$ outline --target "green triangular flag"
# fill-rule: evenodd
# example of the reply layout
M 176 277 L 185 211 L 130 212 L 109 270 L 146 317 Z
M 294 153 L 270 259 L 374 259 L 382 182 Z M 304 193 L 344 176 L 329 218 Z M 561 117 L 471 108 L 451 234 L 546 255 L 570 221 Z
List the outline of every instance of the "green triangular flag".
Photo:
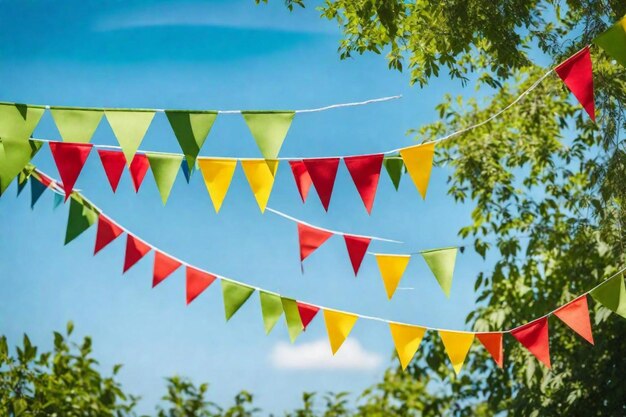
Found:
M 590 294 L 595 300 L 622 317 L 626 318 L 626 290 L 623 275 L 617 275 L 590 292 Z
M 51 107 L 51 114 L 64 142 L 68 142 L 89 143 L 104 114 L 103 110 L 91 109 L 72 109 L 56 107 Z
M 401 157 L 390 157 L 384 159 L 384 165 L 387 172 L 393 184 L 395 189 L 398 190 L 404 167 L 404 163 Z
M 54 195 L 53 205 L 53 209 L 55 209 L 59 207 L 64 201 L 64 195 L 60 194 L 55 192 Z
M 299 334 L 301 333 L 304 328 L 301 319 L 299 311 L 296 300 L 288 298 L 282 297 L 281 299 L 289 334 L 291 342 L 294 343 Z
M 263 291 L 260 291 L 260 297 L 263 320 L 266 334 L 269 334 L 282 315 L 283 309 L 281 301 L 281 297 L 279 295 Z
M 11 183 L 26 166 L 39 150 L 44 142 L 25 139 L 25 138 L 6 137 L 2 139 L 0 150 L 0 194 L 1 196 Z
M 221 281 L 224 305 L 226 320 L 228 321 L 239 309 L 247 300 L 255 290 L 254 288 L 238 283 L 237 283 L 223 279 Z
M 626 18 L 624 18 L 615 24 L 596 38 L 593 42 L 600 47 L 612 58 L 619 62 L 621 65 L 626 66 L 626 33 L 625 28 L 626 22 Z
M 165 113 L 179 143 L 182 150 L 185 155 L 188 166 L 191 170 L 195 165 L 195 161 L 217 117 L 218 113 L 214 111 L 200 112 L 196 112 L 172 110 L 167 110 Z
M 295 115 L 295 111 L 276 111 L 272 112 L 256 111 L 243 111 L 242 114 L 246 123 L 252 134 L 262 154 L 265 159 L 276 159 Z
M 22 104 L 0 104 L 0 138 L 5 138 L 9 137 L 16 138 L 29 138 L 34 131 L 45 110 L 45 107 L 34 106 L 30 106 Z
M 71 197 L 65 240 L 65 244 L 67 244 L 76 238 L 96 222 L 99 216 L 98 212 L 80 198 L 73 195 Z
M 165 205 L 169 196 L 179 170 L 181 165 L 182 157 L 181 155 L 171 154 L 166 154 L 146 153 L 156 184 L 162 199 L 163 204 Z
M 106 117 L 124 153 L 128 166 L 130 166 L 134 156 L 140 145 L 153 119 L 155 111 L 138 111 L 107 109 L 105 112 Z
M 449 297 L 451 289 L 456 256 L 458 248 L 454 247 L 450 248 L 444 248 L 425 251 L 420 252 L 439 283 L 446 296 Z

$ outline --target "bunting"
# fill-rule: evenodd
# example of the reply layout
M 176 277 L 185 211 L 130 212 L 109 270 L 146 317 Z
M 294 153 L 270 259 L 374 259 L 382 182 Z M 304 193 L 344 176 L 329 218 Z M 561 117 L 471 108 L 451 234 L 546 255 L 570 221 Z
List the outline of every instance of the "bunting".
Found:
M 437 249 L 420 252 L 422 256 L 433 273 L 446 296 L 449 297 L 452 284 L 453 275 L 457 251 L 457 247 Z
M 291 343 L 294 343 L 299 334 L 303 331 L 304 328 L 296 300 L 289 298 L 285 297 L 281 297 L 282 307 L 285 314 L 285 318 Z
M 164 154 L 148 153 L 147 156 L 154 178 L 162 200 L 163 205 L 165 205 L 169 197 L 172 188 L 181 165 L 182 157 L 176 155 Z
M 578 100 L 593 121 L 595 121 L 594 87 L 593 82 L 592 63 L 589 48 L 589 45 L 555 68 L 555 71 L 565 84 Z
M 498 366 L 498 367 L 502 368 L 503 366 L 504 355 L 503 354 L 503 334 L 499 332 L 493 332 L 491 333 L 477 333 L 476 337 L 481 343 L 489 353 Z
M 57 107 L 51 107 L 50 111 L 54 121 L 64 142 L 83 143 L 89 143 L 91 140 L 103 116 L 104 112 L 101 110 L 77 109 Z
M 155 111 L 140 111 L 136 110 L 130 111 L 113 109 L 109 109 L 104 112 L 113 132 L 121 147 L 126 159 L 128 165 L 130 165 L 155 115 Z
M 68 217 L 65 239 L 65 246 L 89 228 L 98 220 L 99 214 L 88 204 L 82 199 L 72 195 L 70 202 L 70 207 Z
M 401 364 L 402 369 L 405 370 L 411 361 L 417 351 L 426 332 L 426 328 L 396 323 L 389 323 L 390 330 L 397 354 Z
M 306 330 L 307 327 L 320 310 L 320 308 L 312 305 L 306 304 L 302 302 L 297 302 L 297 305 L 300 316 L 302 322 L 303 330 Z
M 217 278 L 213 275 L 190 266 L 186 266 L 186 304 L 189 305 L 193 301 L 213 283 Z
M 259 291 L 263 321 L 266 334 L 269 334 L 280 318 L 283 313 L 283 304 L 279 295 L 264 291 Z
M 157 250 L 155 250 L 154 264 L 153 269 L 153 275 L 152 286 L 153 288 L 163 281 L 168 277 L 182 265 L 181 262 L 162 252 Z
M 38 181 L 32 178 L 31 178 L 29 182 L 30 182 L 31 194 L 31 204 L 30 206 L 33 210 L 36 203 L 47 188 L 45 185 Z
M 434 155 L 435 143 L 432 142 L 403 149 L 399 153 L 410 176 L 421 195 L 425 200 L 431 173 Z
M 372 239 L 368 237 L 353 236 L 345 234 L 344 238 L 350 259 L 355 276 L 358 274 L 358 271 Z
M 42 143 L 35 141 L 10 137 L 4 137 L 0 143 L 0 196 L 4 193 L 10 184 L 26 166 L 31 159 L 35 156 L 41 147 Z
M 334 233 L 320 229 L 301 223 L 297 223 L 298 237 L 300 249 L 300 262 L 304 261 L 309 255 L 317 249 L 331 237 Z
M 279 160 L 268 160 L 257 159 L 253 160 L 242 160 L 241 163 L 244 173 L 257 202 L 258 205 L 262 213 L 264 212 L 272 190 L 279 163 Z
M 204 180 L 207 189 L 216 213 L 218 213 L 229 188 L 237 165 L 237 160 L 223 159 L 207 159 L 203 158 L 198 160 L 198 164 Z
M 376 154 L 374 155 L 365 155 L 361 156 L 345 157 L 344 161 L 368 213 L 371 214 L 371 212 L 378 184 L 384 156 L 383 154 Z
M 337 171 L 340 159 L 338 158 L 318 158 L 314 159 L 307 159 L 303 160 L 305 166 L 315 189 L 325 210 L 328 211 L 328 208 L 334 186 Z
M 408 265 L 410 259 L 410 255 L 399 255 L 379 254 L 375 254 L 376 259 L 381 275 L 388 298 L 391 299 Z
M 295 111 L 277 111 L 273 112 L 255 111 L 242 111 L 242 115 L 263 156 L 264 159 L 276 159 L 295 115 Z
M 332 354 L 335 355 L 348 336 L 357 320 L 358 316 L 353 314 L 330 310 L 323 310 L 324 318 Z
M 0 137 L 3 141 L 9 138 L 26 140 L 27 138 L 31 137 L 45 110 L 44 106 L 32 106 L 23 104 L 3 103 L 0 106 Z
M 543 317 L 512 330 L 510 333 L 514 337 L 539 360 L 546 365 L 547 368 L 551 368 L 549 346 L 548 323 L 547 317 Z
M 446 331 L 440 330 L 438 332 L 451 363 L 456 374 L 459 375 L 466 357 L 473 342 L 474 338 L 474 333 Z
M 138 192 L 141 185 L 145 177 L 150 165 L 147 156 L 144 154 L 136 154 L 133 159 L 129 167 L 131 177 L 135 191 Z
M 217 117 L 217 112 L 213 111 L 201 112 L 166 110 L 165 113 L 172 129 L 185 156 L 188 168 L 192 169 L 203 145 L 206 140 Z
M 303 203 L 305 203 L 312 184 L 311 178 L 303 161 L 299 160 L 290 160 L 289 162 L 294 178 L 297 188 Z
M 126 244 L 124 264 L 123 269 L 123 273 L 125 273 L 147 254 L 151 249 L 151 247 L 141 240 L 131 234 L 127 234 L 127 239 Z
M 387 173 L 390 178 L 395 189 L 397 191 L 399 188 L 400 181 L 404 170 L 404 163 L 402 158 L 396 157 L 389 157 L 384 159 L 384 165 Z
M 98 154 L 100 158 L 105 174 L 114 193 L 116 192 L 118 186 L 126 164 L 126 160 L 124 155 L 122 152 L 98 149 Z
M 611 57 L 623 66 L 626 66 L 626 16 L 613 25 L 606 31 L 596 38 L 593 42 L 600 47 Z
M 594 343 L 593 339 L 586 295 L 584 295 L 576 299 L 554 311 L 554 315 L 556 316 L 579 335 L 593 345 Z
M 229 281 L 222 279 L 221 281 L 224 305 L 226 320 L 228 321 L 240 308 L 249 298 L 255 290 L 254 288 L 233 281 Z
M 590 292 L 590 295 L 598 302 L 615 313 L 625 318 L 626 318 L 626 289 L 623 276 L 620 274 L 605 282 Z
M 104 215 L 100 214 L 98 218 L 98 222 L 94 252 L 94 256 L 96 254 L 123 233 L 123 229 L 121 228 Z
M 65 192 L 65 200 L 67 201 L 79 176 L 92 148 L 92 144 L 82 143 L 55 142 L 49 144 L 51 151 L 62 181 Z

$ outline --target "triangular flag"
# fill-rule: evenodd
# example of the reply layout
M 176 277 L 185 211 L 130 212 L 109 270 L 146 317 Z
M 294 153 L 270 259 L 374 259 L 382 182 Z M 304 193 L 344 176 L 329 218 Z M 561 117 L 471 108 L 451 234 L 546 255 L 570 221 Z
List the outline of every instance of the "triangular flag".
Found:
M 197 157 L 217 117 L 218 113 L 214 111 L 195 112 L 172 110 L 166 110 L 165 113 L 178 141 L 186 159 L 188 168 L 193 168 Z
M 423 199 L 425 200 L 432 168 L 434 155 L 435 143 L 431 142 L 426 144 L 414 146 L 409 148 L 402 149 L 400 153 L 407 170 Z
M 303 161 L 294 160 L 290 160 L 289 162 L 294 178 L 299 193 L 303 202 L 305 202 L 312 184 L 312 181 L 310 176 Z
M 190 169 L 186 160 L 182 160 L 184 161 L 181 161 L 181 169 L 183 172 L 185 179 L 188 185 L 190 182 L 191 176 L 195 167 L 195 163 Z
M 170 154 L 147 153 L 147 157 L 158 189 L 163 203 L 165 206 L 176 178 L 179 171 L 182 159 L 182 155 Z
M 3 140 L 7 138 L 22 139 L 26 139 L 31 136 L 45 111 L 45 107 L 32 106 L 21 104 L 0 104 L 0 119 L 3 123 L 0 123 L 0 136 Z
M 474 333 L 455 332 L 439 330 L 438 332 L 444 345 L 445 350 L 452 364 L 456 374 L 459 374 L 474 339 Z
M 372 238 L 358 236 L 344 235 L 344 238 L 348 252 L 355 276 L 358 274 L 358 271 Z
M 404 167 L 404 163 L 401 157 L 389 157 L 384 159 L 384 165 L 387 172 L 393 184 L 396 191 L 398 190 Z
M 549 339 L 548 322 L 547 317 L 544 317 L 519 327 L 511 331 L 511 335 L 514 337 L 525 347 L 539 360 L 549 368 L 551 368 L 549 348 Z
M 236 168 L 237 163 L 237 159 L 207 159 L 203 158 L 198 160 L 198 164 L 204 180 L 207 189 L 215 210 L 218 213 L 229 188 Z
M 153 288 L 163 281 L 177 269 L 182 265 L 179 261 L 157 250 L 155 250 L 154 264 L 153 269 L 153 279 L 152 286 Z
M 46 186 L 39 181 L 32 177 L 31 177 L 30 181 L 31 189 L 31 209 L 33 209 L 36 203 L 43 193 L 47 188 Z
M 125 273 L 141 259 L 151 250 L 151 247 L 142 241 L 138 238 L 130 234 L 127 234 L 126 246 L 123 273 Z
M 262 112 L 248 111 L 243 111 L 242 115 L 262 154 L 265 159 L 276 159 L 296 112 L 291 111 Z
M 284 297 L 281 297 L 282 307 L 285 313 L 285 318 L 287 325 L 291 343 L 294 343 L 297 337 L 304 329 L 298 306 L 296 301 L 292 299 Z
M 331 348 L 333 355 L 335 355 L 351 331 L 358 318 L 356 315 L 330 310 L 323 310 L 324 319 Z
M 93 145 L 85 143 L 50 142 L 49 145 L 60 176 L 63 183 L 63 187 L 66 195 L 65 199 L 68 199 L 87 159 Z
M 498 332 L 493 332 L 491 333 L 477 333 L 476 337 L 490 354 L 498 366 L 498 367 L 503 368 L 503 361 L 504 357 L 503 352 L 503 334 Z
M 145 154 L 135 154 L 129 169 L 131 177 L 135 191 L 138 192 L 141 185 L 150 166 L 148 158 Z
M 72 197 L 70 201 L 70 206 L 64 244 L 67 244 L 73 240 L 94 224 L 98 219 L 99 213 L 96 211 L 89 205 L 81 199 L 80 201 L 77 197 Z
M 60 194 L 56 193 L 54 193 L 53 207 L 53 211 L 54 210 L 60 206 L 64 201 L 64 196 Z
M 578 100 L 593 121 L 595 121 L 595 109 L 592 64 L 589 48 L 589 45 L 556 67 L 555 71 Z
M 325 210 L 328 211 L 328 208 L 334 186 L 337 171 L 340 160 L 339 158 L 318 158 L 316 159 L 307 159 L 303 160 L 310 177 Z
M 189 266 L 186 266 L 186 300 L 187 306 L 217 279 L 214 275 L 208 273 Z
M 617 275 L 590 292 L 590 294 L 595 300 L 622 317 L 626 318 L 626 291 L 623 275 Z
M 259 207 L 262 213 L 264 212 L 272 190 L 277 169 L 279 162 L 278 160 L 271 160 L 256 159 L 252 160 L 241 160 L 241 164 L 245 175 Z
M 305 259 L 333 235 L 333 233 L 325 230 L 316 228 L 302 223 L 297 223 L 298 236 L 300 249 L 300 259 L 301 263 Z
M 0 140 L 0 195 L 2 195 L 11 183 L 26 166 L 37 153 L 42 146 L 42 142 L 19 138 L 5 137 Z
M 376 254 L 375 256 L 388 297 L 388 299 L 391 299 L 405 271 L 411 257 L 410 255 L 400 255 Z
M 403 370 L 405 370 L 415 354 L 421 342 L 426 331 L 426 328 L 396 323 L 389 323 L 390 329 L 395 347 Z
M 368 213 L 371 214 L 371 212 L 378 184 L 384 156 L 383 154 L 376 154 L 374 155 L 364 155 L 360 156 L 344 157 L 344 161 Z
M 94 255 L 98 253 L 102 249 L 118 237 L 123 233 L 123 229 L 114 223 L 108 218 L 105 215 L 101 214 L 98 219 L 98 224 L 97 229 L 95 246 L 94 251 Z
M 297 302 L 298 309 L 304 330 L 306 330 L 307 327 L 319 311 L 321 308 L 300 302 Z
M 269 334 L 282 315 L 283 311 L 283 307 L 280 295 L 264 291 L 259 291 L 264 326 L 266 334 Z
M 51 107 L 51 114 L 64 142 L 85 143 L 89 143 L 99 124 L 104 114 L 102 110 L 90 109 L 75 109 Z
M 105 173 L 113 191 L 115 193 L 117 188 L 125 166 L 126 166 L 126 161 L 123 152 L 99 149 L 97 150 Z
M 626 67 L 626 32 L 625 28 L 626 22 L 626 16 L 596 38 L 593 42 L 604 50 L 610 57 L 614 59 L 622 65 Z
M 446 296 L 449 297 L 452 284 L 454 270 L 457 251 L 458 248 L 454 247 L 455 248 L 446 248 L 429 250 L 420 252 L 426 262 L 434 275 Z
M 138 149 L 152 121 L 155 113 L 154 111 L 142 111 L 134 110 L 130 111 L 124 110 L 108 109 L 104 112 L 116 138 L 121 146 L 128 165 L 130 166 L 134 156 Z
M 247 300 L 251 296 L 255 289 L 246 285 L 222 279 L 221 281 L 225 312 L 225 316 L 227 321 L 232 317 Z
M 587 296 L 583 295 L 554 311 L 554 315 L 564 322 L 568 326 L 591 344 L 594 344 L 592 333 L 587 300 Z
M 31 174 L 27 174 L 25 170 L 22 170 L 17 176 L 18 181 L 17 184 L 17 196 L 19 196 L 28 183 L 29 182 L 28 180 Z M 0 148 L 2 148 L 2 144 L 0 141 Z

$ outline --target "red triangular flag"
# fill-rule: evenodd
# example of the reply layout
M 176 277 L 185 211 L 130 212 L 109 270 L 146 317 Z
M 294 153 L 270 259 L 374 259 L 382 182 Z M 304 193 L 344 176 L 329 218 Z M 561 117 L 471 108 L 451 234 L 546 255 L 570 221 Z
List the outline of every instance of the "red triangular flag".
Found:
M 152 286 L 153 288 L 165 279 L 178 268 L 182 265 L 180 262 L 161 252 L 155 250 L 155 254 L 153 272 L 153 281 Z
M 511 335 L 515 338 L 543 363 L 549 368 L 551 368 L 549 348 L 548 322 L 547 317 L 544 317 L 519 327 L 511 331 Z
M 298 236 L 300 248 L 300 256 L 301 262 L 333 235 L 333 233 L 320 229 L 315 228 L 301 223 L 297 223 L 298 231 Z
M 151 250 L 151 247 L 136 237 L 130 234 L 127 234 L 126 250 L 125 255 L 124 266 L 123 271 L 124 273 L 128 270 L 133 266 Z
M 593 121 L 595 121 L 594 86 L 593 82 L 592 63 L 589 49 L 589 45 L 555 68 L 555 71 L 578 100 Z
M 351 262 L 355 275 L 356 276 L 357 274 L 365 254 L 372 239 L 365 237 L 354 236 L 348 235 L 344 235 L 344 238 Z
M 305 202 L 309 192 L 312 182 L 311 178 L 303 161 L 289 161 L 290 166 L 300 195 L 303 202 Z
M 186 301 L 188 305 L 217 279 L 215 276 L 189 266 L 186 266 Z
M 100 214 L 98 218 L 98 223 L 96 237 L 95 247 L 94 251 L 94 255 L 98 253 L 102 249 L 118 237 L 123 233 L 123 229 L 114 223 L 103 214 Z
M 587 300 L 586 295 L 584 295 L 557 309 L 557 310 L 553 313 L 573 330 L 590 343 L 594 344 L 592 333 Z
M 137 193 L 149 168 L 149 160 L 145 154 L 135 154 L 132 161 L 130 165 L 130 172 L 133 184 Z
M 344 161 L 368 213 L 371 214 L 371 210 L 374 202 L 384 156 L 383 154 L 376 154 L 374 155 L 368 155 L 348 157 L 344 157 Z
M 307 326 L 313 319 L 321 308 L 300 302 L 296 302 L 304 330 L 306 330 Z
M 98 149 L 98 153 L 106 175 L 113 191 L 115 193 L 125 166 L 126 166 L 126 160 L 123 152 L 117 151 Z
M 304 159 L 303 161 L 324 208 L 327 212 L 331 197 L 338 167 L 340 159 L 338 158 L 319 158 L 317 159 Z
M 494 332 L 492 333 L 477 333 L 476 336 L 477 338 L 491 355 L 494 360 L 501 369 L 503 366 L 503 333 Z
M 93 146 L 92 144 L 63 142 L 49 142 L 49 145 L 65 190 L 65 200 L 67 201 L 70 195 L 78 177 Z

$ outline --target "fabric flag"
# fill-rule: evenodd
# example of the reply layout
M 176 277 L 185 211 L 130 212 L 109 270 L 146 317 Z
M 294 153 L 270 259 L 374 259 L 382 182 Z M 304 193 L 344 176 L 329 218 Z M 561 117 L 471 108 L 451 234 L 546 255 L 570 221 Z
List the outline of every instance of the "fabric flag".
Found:
M 122 175 L 126 162 L 124 154 L 122 152 L 100 149 L 97 150 L 104 170 L 113 192 L 115 193 Z
M 511 335 L 514 337 L 525 347 L 539 360 L 549 368 L 551 368 L 549 347 L 549 341 L 548 320 L 546 316 L 519 327 L 511 331 Z
M 302 223 L 297 223 L 298 237 L 300 249 L 300 259 L 301 263 L 305 259 L 331 237 L 333 233 L 325 230 L 316 228 Z
M 333 355 L 335 355 L 351 331 L 358 318 L 356 315 L 332 310 L 323 310 L 324 319 L 331 348 Z
M 123 233 L 123 229 L 113 222 L 107 217 L 102 213 L 98 218 L 98 222 L 97 229 L 95 246 L 94 251 L 94 255 L 96 254 Z
M 472 344 L 474 339 L 474 333 L 456 332 L 439 330 L 438 332 L 444 345 L 445 350 L 453 366 L 455 372 L 458 376 L 460 372 L 466 357 Z
M 190 182 L 191 176 L 195 167 L 195 165 L 191 168 L 190 169 L 186 160 L 182 160 L 181 163 L 181 169 L 183 172 L 185 179 L 188 185 Z
M 295 111 L 258 112 L 260 111 L 243 111 L 242 115 L 264 158 L 267 159 L 276 159 L 295 115 Z
M 75 109 L 55 107 L 50 107 L 51 114 L 64 142 L 83 143 L 89 143 L 97 128 L 104 114 L 103 110 L 89 109 Z
M 391 333 L 392 337 L 402 369 L 405 370 L 415 354 L 421 342 L 426 331 L 426 328 L 396 323 L 389 323 Z
M 36 203 L 47 188 L 46 186 L 39 181 L 32 177 L 31 177 L 30 181 L 31 189 L 31 209 L 34 209 L 34 207 Z
M 432 168 L 434 155 L 435 143 L 431 142 L 426 144 L 414 146 L 409 148 L 402 149 L 400 153 L 407 170 L 423 199 L 425 200 Z
M 357 275 L 360 268 L 360 266 L 369 246 L 371 239 L 367 237 L 344 235 L 344 238 L 348 252 L 355 276 Z
M 155 115 L 155 111 L 145 111 L 135 110 L 129 111 L 125 110 L 107 109 L 105 112 L 106 117 L 112 129 L 114 134 L 120 145 L 125 156 L 128 165 L 130 166 L 134 156 L 138 149 Z
M 617 275 L 590 292 L 590 294 L 595 300 L 622 317 L 626 318 L 626 291 L 623 275 Z
M 555 68 L 555 71 L 578 100 L 593 121 L 595 121 L 594 87 L 593 82 L 592 63 L 589 49 L 589 45 Z
M 198 164 L 204 180 L 207 189 L 216 213 L 218 213 L 229 188 L 236 168 L 237 163 L 237 159 L 203 159 L 198 159 Z
M 222 279 L 221 281 L 225 312 L 227 322 L 240 308 L 249 298 L 256 289 L 246 285 Z
M 174 154 L 146 153 L 147 157 L 164 206 L 168 199 L 177 175 L 179 171 L 182 159 L 182 156 Z
M 66 245 L 77 237 L 94 224 L 98 219 L 99 213 L 83 200 L 73 196 L 70 201 L 70 205 L 64 245 Z
M 387 172 L 397 192 L 398 189 L 403 172 L 404 168 L 404 163 L 401 157 L 389 157 L 384 159 L 384 165 Z
M 336 175 L 340 160 L 340 158 L 318 158 L 316 159 L 307 159 L 303 160 L 310 177 L 325 210 L 328 211 L 328 208 L 334 186 Z
M 42 142 L 25 139 L 10 137 L 3 137 L 0 143 L 0 196 L 4 193 L 11 183 L 19 174 L 36 154 L 42 146 Z
M 93 145 L 85 143 L 50 142 L 49 145 L 60 176 L 63 183 L 63 187 L 65 192 L 65 200 L 67 201 L 79 176 L 93 146 Z
M 349 172 L 368 213 L 370 215 L 374 201 L 378 184 L 384 156 L 383 154 L 376 154 L 374 155 L 367 155 L 347 157 L 343 158 Z
M 148 158 L 145 154 L 135 154 L 129 169 L 134 188 L 137 193 L 141 185 L 150 166 Z
M 127 238 L 126 245 L 123 273 L 125 273 L 147 254 L 151 249 L 151 247 L 137 237 L 127 233 Z
M 213 275 L 187 265 L 186 270 L 186 302 L 188 306 L 193 301 L 216 280 L 216 277 Z
M 152 287 L 155 287 L 164 280 L 182 265 L 179 261 L 162 252 L 155 250 L 154 264 L 153 269 L 153 278 Z
M 284 297 L 281 297 L 282 307 L 285 313 L 285 318 L 287 325 L 291 343 L 294 343 L 296 339 L 304 329 L 298 306 L 296 300 Z
M 297 302 L 297 305 L 304 331 L 307 327 L 320 310 L 320 308 L 312 305 L 306 304 L 301 302 Z
M 280 318 L 283 313 L 283 306 L 280 295 L 264 291 L 259 291 L 264 328 L 267 335 L 269 334 Z
M 214 111 L 195 112 L 172 110 L 166 110 L 165 113 L 183 152 L 189 169 L 193 168 L 200 151 L 217 117 L 218 113 Z
M 493 332 L 491 333 L 477 333 L 476 337 L 490 354 L 498 366 L 498 367 L 502 368 L 504 355 L 503 354 L 503 334 L 498 332 Z
M 376 259 L 387 294 L 389 299 L 391 299 L 408 265 L 410 259 L 410 255 L 375 254 Z
M 17 196 L 19 196 L 29 181 L 28 180 L 30 176 L 31 175 L 26 173 L 26 166 L 17 176 L 18 181 L 17 182 Z M 2 148 L 2 144 L 0 141 L 0 148 Z
M 290 160 L 289 162 L 294 178 L 297 187 L 303 203 L 305 202 L 309 192 L 312 182 L 311 178 L 303 161 L 294 160 Z
M 0 104 L 0 119 L 3 123 L 0 123 L 0 138 L 4 139 L 8 138 L 21 139 L 25 140 L 31 136 L 45 111 L 45 107 L 41 106 L 32 106 L 21 104 Z
M 279 160 L 271 160 L 255 159 L 253 160 L 241 160 L 241 164 L 245 175 L 262 214 L 264 212 L 272 190 L 279 163 Z
M 452 248 L 446 248 L 429 250 L 420 252 L 424 259 L 435 276 L 439 284 L 447 297 L 449 297 L 452 284 L 454 270 L 457 251 L 458 248 L 454 247 Z
M 53 211 L 54 210 L 60 206 L 64 201 L 64 196 L 60 194 L 56 193 L 54 193 L 53 207 Z
M 622 65 L 626 67 L 626 16 L 610 28 L 596 38 L 593 42 L 604 50 L 610 57 L 614 59 Z
M 568 326 L 591 344 L 594 344 L 592 333 L 586 294 L 555 310 L 554 314 Z

